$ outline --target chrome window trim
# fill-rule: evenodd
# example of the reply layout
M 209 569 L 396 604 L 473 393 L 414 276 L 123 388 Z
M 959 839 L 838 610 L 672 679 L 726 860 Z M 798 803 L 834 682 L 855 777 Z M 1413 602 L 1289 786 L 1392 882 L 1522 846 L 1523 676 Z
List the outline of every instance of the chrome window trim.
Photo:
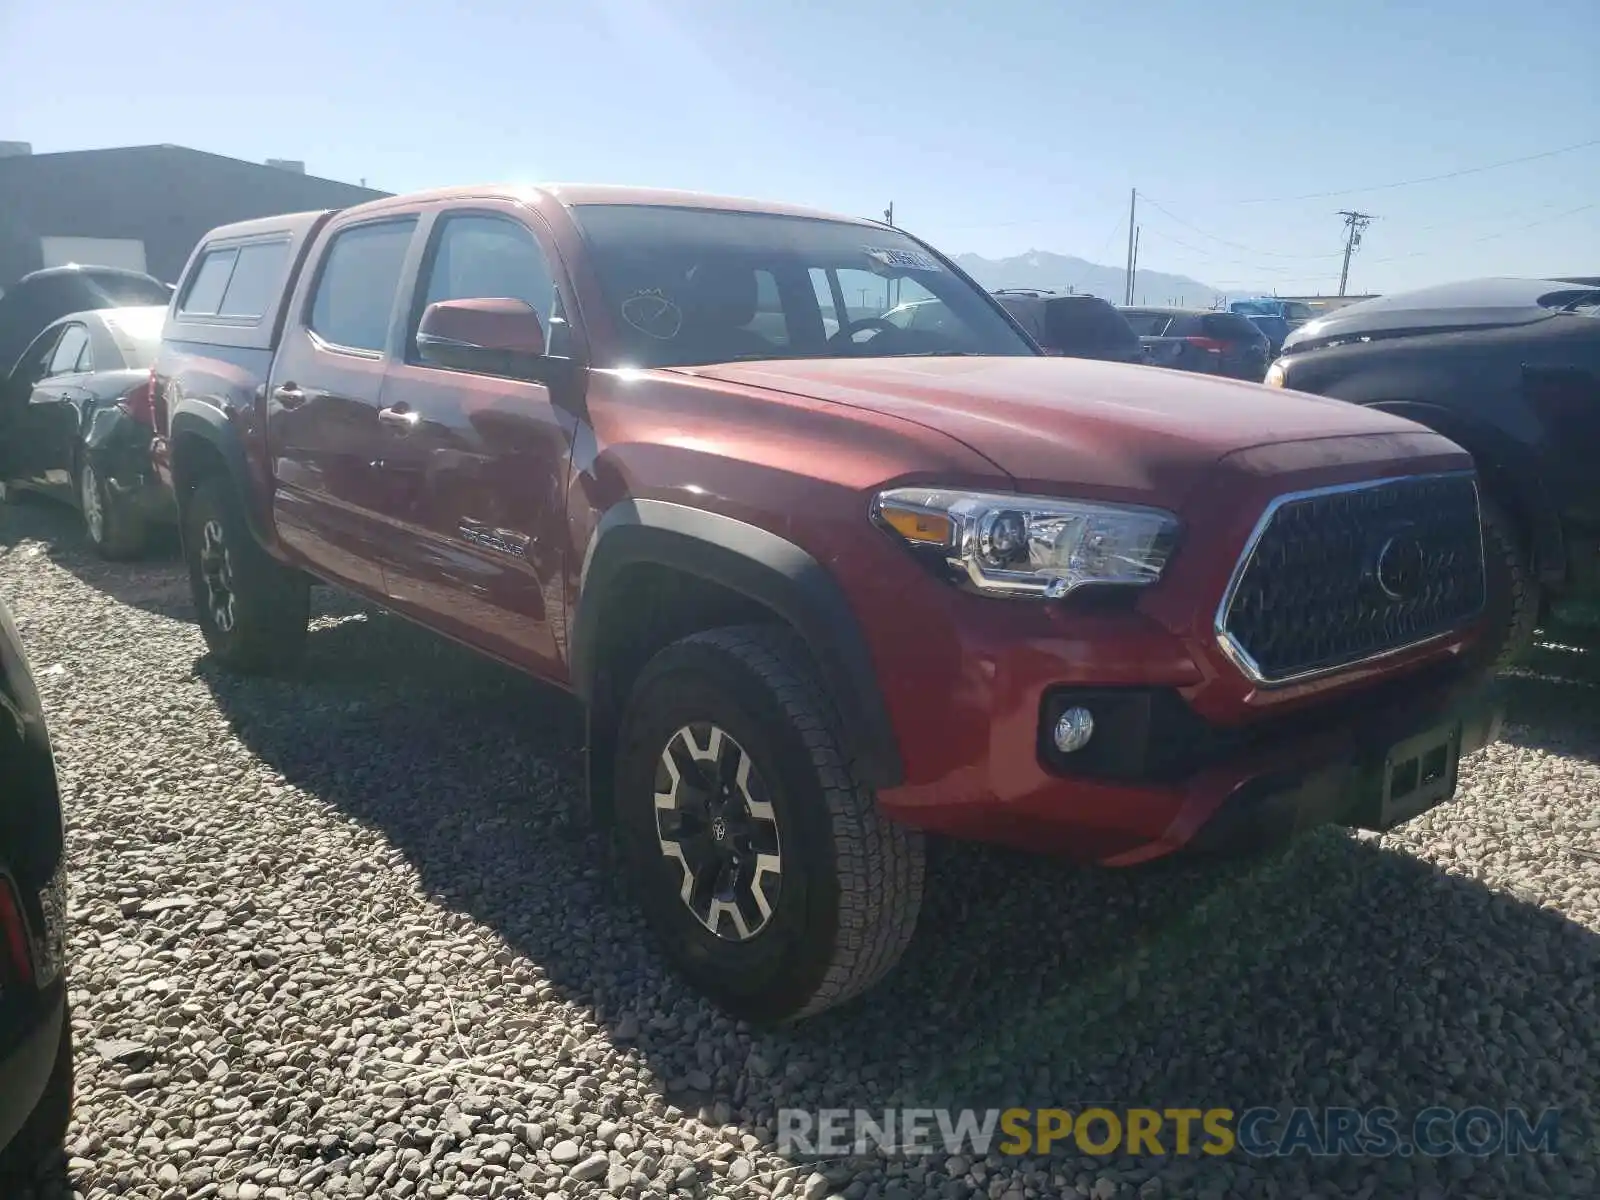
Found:
M 1317 668 L 1278 678 L 1264 677 L 1256 661 L 1239 645 L 1225 627 L 1226 617 L 1239 585 L 1253 558 L 1259 543 L 1279 510 L 1290 503 L 1323 496 L 1369 490 L 1403 482 L 1467 478 L 1472 481 L 1475 506 L 1479 509 L 1480 568 L 1487 594 L 1487 563 L 1481 528 L 1481 497 L 1475 468 L 1451 471 L 1401 475 L 1281 494 L 1269 503 L 1254 527 L 1236 564 L 1214 616 L 1213 633 L 1222 652 L 1250 682 L 1265 688 L 1276 688 L 1325 677 L 1381 661 L 1454 636 L 1457 631 L 1450 630 L 1333 666 Z

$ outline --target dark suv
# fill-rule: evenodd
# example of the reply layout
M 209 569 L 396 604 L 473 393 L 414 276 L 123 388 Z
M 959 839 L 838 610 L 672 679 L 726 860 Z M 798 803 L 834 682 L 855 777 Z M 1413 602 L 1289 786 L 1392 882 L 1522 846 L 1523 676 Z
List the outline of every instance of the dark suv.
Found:
M 1121 310 L 1143 344 L 1147 361 L 1153 365 L 1256 382 L 1262 381 L 1271 359 L 1269 337 L 1244 316 L 1234 313 L 1174 308 L 1130 307 Z
M 1138 337 L 1125 318 L 1107 301 L 1094 295 L 1018 289 L 1003 289 L 993 293 L 1001 306 L 1018 321 L 1047 354 L 1119 362 L 1136 363 L 1143 361 L 1143 351 Z
M 10 1196 L 8 1182 L 34 1174 L 60 1152 L 69 1119 L 72 1096 L 72 1041 L 66 1001 L 65 956 L 66 883 L 63 817 L 52 752 L 37 693 L 20 640 L 4 602 L 0 600 L 0 1195 Z
M 1386 410 L 1428 425 L 1473 452 L 1482 479 L 1485 538 L 1490 566 L 1490 609 L 1504 665 L 1526 648 L 1554 600 L 1600 597 L 1600 484 L 1593 464 L 1600 445 L 1600 287 L 1589 281 L 1493 278 L 1458 282 L 1359 302 L 1312 321 L 1292 332 L 1265 383 Z

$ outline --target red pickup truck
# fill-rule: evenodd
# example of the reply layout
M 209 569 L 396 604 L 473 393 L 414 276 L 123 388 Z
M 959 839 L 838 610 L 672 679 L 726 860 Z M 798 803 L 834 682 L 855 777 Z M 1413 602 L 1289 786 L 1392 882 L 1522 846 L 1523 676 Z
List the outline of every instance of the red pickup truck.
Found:
M 766 1022 L 811 1014 L 861 992 L 890 970 L 911 937 L 923 892 L 925 832 L 984 839 L 1111 864 L 1256 846 L 1319 822 L 1385 828 L 1449 798 L 1461 755 L 1491 738 L 1497 719 L 1478 646 L 1487 596 L 1473 461 L 1454 443 L 1405 419 L 1247 384 L 1043 355 L 1001 307 L 946 257 L 897 228 L 779 205 L 637 189 L 564 187 L 448 189 L 220 228 L 198 245 L 171 305 L 155 375 L 158 468 L 175 489 L 199 621 L 214 658 L 241 671 L 287 667 L 306 641 L 308 583 L 330 582 L 576 694 L 586 707 L 589 805 L 673 963 L 730 1012 Z M 902 328 L 881 314 L 912 302 L 937 302 L 944 318 Z

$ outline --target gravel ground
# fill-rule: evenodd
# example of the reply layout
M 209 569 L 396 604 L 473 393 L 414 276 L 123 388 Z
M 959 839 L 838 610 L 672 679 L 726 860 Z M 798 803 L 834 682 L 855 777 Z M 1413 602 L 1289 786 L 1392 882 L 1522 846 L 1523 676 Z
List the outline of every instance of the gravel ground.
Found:
M 784 1033 L 756 1033 L 722 1018 L 661 970 L 634 915 L 612 895 L 574 806 L 580 779 L 576 715 L 564 699 L 340 597 L 323 598 L 305 669 L 292 681 L 237 681 L 207 664 L 174 554 L 132 567 L 95 561 L 66 513 L 29 502 L 0 511 L 0 587 L 26 639 L 51 722 L 68 807 L 79 1099 L 65 1176 L 39 1185 L 39 1195 L 256 1198 L 652 1195 L 865 1197 L 1484 1196 L 1600 1194 L 1593 1120 L 1600 1045 L 1600 654 L 1549 648 L 1534 674 L 1512 680 L 1514 725 L 1465 769 L 1458 801 L 1381 840 L 1328 831 L 1254 864 L 1110 874 L 969 847 L 940 847 L 920 934 L 899 972 L 863 1002 Z M 1089 1100 L 1136 1105 L 1559 1106 L 1566 1110 L 1561 1153 L 1510 1158 L 944 1159 L 786 1163 L 773 1149 L 777 1107 L 1080 1105 Z

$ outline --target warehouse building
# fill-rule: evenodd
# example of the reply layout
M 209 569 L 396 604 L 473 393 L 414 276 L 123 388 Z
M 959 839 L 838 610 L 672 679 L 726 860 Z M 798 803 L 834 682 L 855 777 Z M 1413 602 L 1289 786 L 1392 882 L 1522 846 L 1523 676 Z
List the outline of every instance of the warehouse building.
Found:
M 385 196 L 384 192 L 307 175 L 303 163 L 276 159 L 260 164 L 172 145 L 34 154 L 27 143 L 0 142 L 0 291 L 34 269 L 71 263 L 116 266 L 145 272 L 173 283 L 202 234 L 219 225 L 287 212 L 344 207 Z

